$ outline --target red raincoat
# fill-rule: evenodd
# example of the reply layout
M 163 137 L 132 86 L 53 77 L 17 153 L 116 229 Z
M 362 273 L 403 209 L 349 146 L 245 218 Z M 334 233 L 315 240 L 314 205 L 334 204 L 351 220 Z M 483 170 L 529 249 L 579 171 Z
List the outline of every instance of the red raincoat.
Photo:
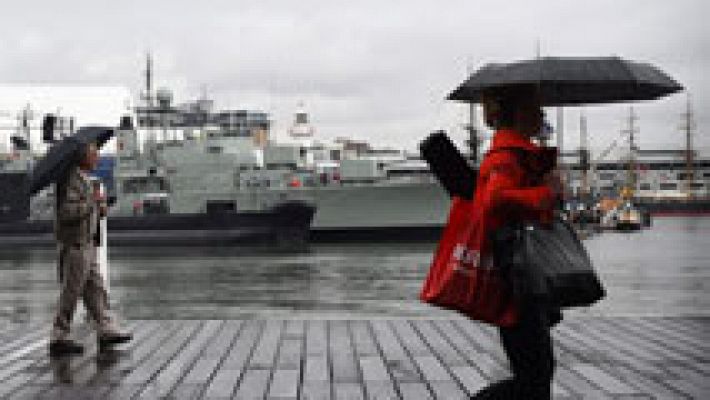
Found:
M 474 202 L 482 207 L 486 220 L 484 236 L 506 224 L 519 221 L 551 222 L 556 198 L 550 187 L 542 183 L 542 178 L 556 158 L 556 149 L 540 147 L 533 143 L 525 136 L 511 129 L 500 129 L 494 136 L 491 148 L 481 164 Z M 520 157 L 526 155 L 523 168 Z
M 512 130 L 499 130 L 494 137 L 491 148 L 482 163 L 477 181 L 476 192 L 472 201 L 454 198 L 448 221 L 420 296 L 423 301 L 462 312 L 472 318 L 500 326 L 512 326 L 518 321 L 518 307 L 507 284 L 501 280 L 498 269 L 494 268 L 490 240 L 496 230 L 506 224 L 518 221 L 531 221 L 542 222 L 551 221 L 553 216 L 554 194 L 548 186 L 542 184 L 542 177 L 554 161 L 555 153 L 535 145 L 526 137 Z

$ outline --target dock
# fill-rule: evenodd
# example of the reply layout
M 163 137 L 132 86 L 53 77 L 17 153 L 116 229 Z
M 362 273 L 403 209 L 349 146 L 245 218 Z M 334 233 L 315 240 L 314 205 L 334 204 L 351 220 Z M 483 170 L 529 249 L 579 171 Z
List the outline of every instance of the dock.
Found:
M 0 323 L 0 398 L 23 399 L 159 399 L 465 399 L 489 383 L 508 376 L 508 366 L 495 328 L 468 320 L 448 319 L 267 320 L 135 320 L 126 322 L 136 335 L 131 343 L 111 350 L 97 351 L 93 332 L 85 325 L 79 325 L 73 334 L 87 346 L 82 356 L 49 358 L 47 348 L 49 327 L 45 324 Z M 601 317 L 573 316 L 566 319 L 554 329 L 557 366 L 553 388 L 554 399 L 710 399 L 710 317 Z

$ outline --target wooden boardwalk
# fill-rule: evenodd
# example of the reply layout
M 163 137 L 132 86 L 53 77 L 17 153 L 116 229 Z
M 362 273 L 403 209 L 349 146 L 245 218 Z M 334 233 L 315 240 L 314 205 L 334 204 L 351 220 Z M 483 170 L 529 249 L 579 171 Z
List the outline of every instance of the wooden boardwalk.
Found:
M 47 326 L 0 324 L 0 398 L 25 399 L 153 399 L 160 398 L 195 399 L 464 399 L 488 383 L 507 376 L 507 363 L 493 328 L 464 320 L 374 320 L 324 320 L 130 321 L 136 338 L 130 345 L 108 352 L 97 353 L 93 335 L 87 327 L 80 327 L 75 334 L 88 346 L 84 356 L 50 359 L 47 353 Z M 553 390 L 555 399 L 657 398 L 662 399 L 710 399 L 710 318 L 671 318 L 641 317 L 587 318 L 573 317 L 566 320 L 555 329 L 556 354 L 558 362 Z

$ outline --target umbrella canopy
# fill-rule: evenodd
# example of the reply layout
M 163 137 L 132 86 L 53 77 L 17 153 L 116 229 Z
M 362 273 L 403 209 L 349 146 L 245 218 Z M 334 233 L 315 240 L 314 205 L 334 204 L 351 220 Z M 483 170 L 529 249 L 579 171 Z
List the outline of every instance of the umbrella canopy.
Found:
M 105 144 L 115 133 L 114 128 L 93 126 L 80 128 L 74 135 L 65 138 L 53 144 L 49 149 L 43 158 L 36 163 L 33 169 L 30 181 L 30 195 L 34 195 L 42 189 L 64 176 L 70 168 L 78 162 L 79 150 L 88 143 L 96 143 L 99 148 Z
M 538 59 L 521 61 L 505 64 L 487 64 L 473 74 L 446 98 L 448 99 L 475 103 L 481 101 L 481 96 L 484 91 L 527 85 L 538 86 L 543 106 L 558 106 L 645 100 L 652 100 L 683 90 L 683 86 L 655 67 L 649 64 L 629 61 L 616 57 L 586 58 L 543 57 Z

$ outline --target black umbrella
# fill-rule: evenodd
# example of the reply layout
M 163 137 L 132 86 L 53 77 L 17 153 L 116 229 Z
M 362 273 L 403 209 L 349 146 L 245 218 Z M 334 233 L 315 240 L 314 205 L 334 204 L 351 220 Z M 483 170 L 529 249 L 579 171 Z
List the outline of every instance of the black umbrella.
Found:
M 73 135 L 67 137 L 53 144 L 49 149 L 43 158 L 36 163 L 33 169 L 30 184 L 30 195 L 34 195 L 43 188 L 56 181 L 65 175 L 69 169 L 79 161 L 80 149 L 87 144 L 93 142 L 99 147 L 103 146 L 115 133 L 114 128 L 94 126 L 81 128 Z
M 539 59 L 521 61 L 505 64 L 487 64 L 473 74 L 448 96 L 448 100 L 456 100 L 476 103 L 481 101 L 481 96 L 484 91 L 513 87 L 521 85 L 534 85 L 538 87 L 543 105 L 550 106 L 557 106 L 644 100 L 653 100 L 684 89 L 680 84 L 652 65 L 624 60 L 618 57 L 579 58 L 544 57 Z

